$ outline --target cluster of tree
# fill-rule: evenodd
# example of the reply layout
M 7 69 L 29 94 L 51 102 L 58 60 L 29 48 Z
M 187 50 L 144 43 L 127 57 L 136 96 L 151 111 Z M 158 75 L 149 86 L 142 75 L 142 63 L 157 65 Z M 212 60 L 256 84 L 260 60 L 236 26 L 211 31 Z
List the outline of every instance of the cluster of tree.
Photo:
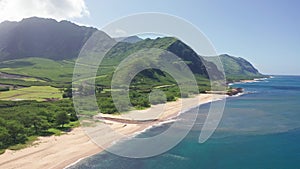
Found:
M 12 145 L 23 143 L 27 140 L 28 137 L 33 136 L 51 135 L 52 133 L 48 131 L 51 128 L 64 129 L 64 125 L 72 121 L 78 120 L 77 118 L 71 101 L 67 99 L 53 102 L 46 102 L 24 101 L 17 102 L 7 101 L 1 101 L 0 112 L 0 149 L 4 149 Z
M 61 88 L 61 89 L 63 93 L 62 97 L 65 98 L 72 98 L 72 87 L 70 86 L 66 88 L 67 89 Z
M 162 88 L 161 87 L 161 92 L 155 93 L 157 92 L 152 92 L 154 88 L 151 89 L 147 87 L 143 86 L 140 88 L 134 87 L 129 90 L 129 97 L 131 106 L 132 106 L 138 109 L 142 109 L 150 107 L 151 104 L 157 104 L 164 103 L 167 101 L 175 101 L 177 97 L 181 97 L 180 92 L 178 86 L 173 86 Z M 108 114 L 119 113 L 127 111 L 131 108 L 127 101 L 124 100 L 129 99 L 125 97 L 123 98 L 119 95 L 120 97 L 112 99 L 111 92 L 112 91 L 106 90 L 105 92 L 97 93 L 96 94 L 98 105 L 101 112 L 102 113 Z
M 188 85 L 184 85 L 186 89 L 181 92 L 173 77 L 167 73 L 159 70 L 153 69 L 146 69 L 135 76 L 131 82 L 129 89 L 129 96 L 130 102 L 128 102 L 128 97 L 123 97 L 122 92 L 127 92 L 123 85 L 116 89 L 111 89 L 111 85 L 112 77 L 110 74 L 96 80 L 96 86 L 94 87 L 90 86 L 88 80 L 83 82 L 79 87 L 75 89 L 76 94 L 78 94 L 83 97 L 92 95 L 96 94 L 98 106 L 101 113 L 110 114 L 116 113 L 120 113 L 128 111 L 133 107 L 137 109 L 142 109 L 150 107 L 151 104 L 157 104 L 164 103 L 168 101 L 174 101 L 178 98 L 183 97 L 189 97 L 196 93 Z M 210 89 L 210 82 L 204 77 L 200 76 L 196 76 L 198 84 L 199 92 L 204 92 Z M 64 92 L 63 96 L 64 98 L 72 94 L 72 90 L 69 86 Z M 80 106 L 84 108 L 84 110 L 90 110 L 89 107 L 95 107 L 88 105 L 91 103 L 80 103 Z M 121 92 L 116 94 L 119 97 L 112 99 L 111 90 L 115 92 Z M 152 92 L 156 90 L 162 92 Z
M 0 92 L 5 91 L 9 91 L 11 89 L 7 86 L 3 87 L 0 87 Z

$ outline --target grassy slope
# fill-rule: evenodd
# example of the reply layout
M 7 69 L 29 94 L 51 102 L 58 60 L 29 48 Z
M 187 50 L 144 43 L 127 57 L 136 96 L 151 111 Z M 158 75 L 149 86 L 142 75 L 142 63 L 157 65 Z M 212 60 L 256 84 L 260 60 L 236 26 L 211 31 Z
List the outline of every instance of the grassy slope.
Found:
M 74 64 L 69 62 L 61 61 L 56 61 L 48 59 L 32 57 L 31 58 L 21 59 L 2 62 L 0 64 L 0 71 L 3 72 L 12 74 L 16 74 L 35 77 L 46 81 L 51 82 L 63 83 L 70 82 L 72 76 Z
M 235 57 L 224 54 L 225 55 L 220 55 L 219 57 L 222 63 L 225 74 L 228 81 L 242 80 L 246 80 L 251 79 L 265 77 L 265 75 L 261 74 L 251 63 L 244 59 L 239 57 Z M 217 57 L 203 57 L 207 60 L 212 62 L 216 62 Z
M 0 72 L 30 76 L 36 78 L 41 79 L 48 82 L 57 83 L 63 84 L 71 82 L 72 74 L 75 61 L 56 61 L 48 59 L 42 58 L 30 57 L 32 58 L 21 59 L 6 61 L 0 63 Z M 125 58 L 141 49 L 153 48 L 157 48 L 165 50 L 168 50 L 169 46 L 177 42 L 177 39 L 169 37 L 170 38 L 161 38 L 154 40 L 147 39 L 134 44 L 124 43 L 120 43 L 115 46 L 112 50 L 108 52 L 99 69 L 98 76 L 99 76 L 97 81 L 99 84 L 108 85 L 112 74 L 115 69 L 120 62 Z M 28 79 L 17 79 L 20 81 L 16 84 L 24 83 L 28 87 Z M 0 83 L 4 82 L 4 84 L 11 83 L 6 79 L 0 79 Z M 39 81 L 38 81 L 37 85 L 52 85 Z M 159 77 L 158 81 L 169 81 L 171 79 L 163 80 L 163 77 Z M 157 85 L 163 85 L 162 83 Z

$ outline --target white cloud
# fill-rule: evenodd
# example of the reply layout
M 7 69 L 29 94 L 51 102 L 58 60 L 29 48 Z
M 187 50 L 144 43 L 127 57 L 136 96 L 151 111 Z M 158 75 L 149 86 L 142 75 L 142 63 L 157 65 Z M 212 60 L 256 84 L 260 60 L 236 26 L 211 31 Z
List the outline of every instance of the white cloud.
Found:
M 87 8 L 84 0 L 0 0 L 0 21 L 8 20 L 13 21 L 18 21 L 24 18 L 32 17 L 33 16 L 49 18 L 53 18 L 58 20 L 74 18 L 79 18 L 85 16 L 89 16 L 89 12 Z

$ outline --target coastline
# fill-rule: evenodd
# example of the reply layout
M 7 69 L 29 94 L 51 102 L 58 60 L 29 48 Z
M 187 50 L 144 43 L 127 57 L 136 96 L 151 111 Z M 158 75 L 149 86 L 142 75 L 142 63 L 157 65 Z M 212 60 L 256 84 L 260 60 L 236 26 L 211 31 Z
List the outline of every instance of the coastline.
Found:
M 84 159 L 104 151 L 104 149 L 100 147 L 91 139 L 90 139 L 80 126 L 61 136 L 39 137 L 39 140 L 35 141 L 32 146 L 16 151 L 8 150 L 0 156 L 0 168 L 15 169 L 15 168 L 26 169 L 41 169 L 45 168 L 57 169 L 66 168 L 74 165 Z M 228 95 L 218 93 L 212 93 L 208 94 L 200 94 L 192 98 L 179 99 L 173 102 L 167 102 L 163 110 L 167 113 L 161 114 L 154 113 L 157 111 L 162 109 L 161 104 L 157 105 L 153 105 L 149 108 L 144 110 L 135 110 L 119 115 L 107 115 L 101 114 L 101 116 L 109 118 L 104 119 L 105 124 L 110 126 L 114 131 L 127 136 L 133 137 L 141 133 L 145 132 L 149 129 L 160 125 L 174 121 L 178 115 L 200 105 L 206 104 L 210 102 L 217 101 L 228 97 Z M 238 81 L 230 84 L 250 83 L 262 81 L 269 78 L 259 78 L 261 79 L 245 80 Z M 150 119 L 150 122 L 140 123 L 126 123 L 115 119 L 135 120 L 139 121 L 140 120 Z M 107 146 L 111 146 L 120 140 L 114 138 L 109 140 Z M 181 107 L 181 101 L 184 101 L 189 104 L 183 105 L 186 107 Z M 240 93 L 231 97 L 237 97 L 245 93 Z M 33 164 L 32 161 L 36 161 Z
M 200 94 L 191 98 L 178 99 L 177 101 L 171 102 L 167 102 L 164 110 L 164 114 L 156 114 L 155 111 L 161 110 L 164 104 L 153 105 L 152 104 L 150 108 L 142 110 L 136 110 L 125 113 L 120 115 L 102 114 L 100 115 L 106 120 L 104 120 L 106 124 L 110 124 L 115 131 L 130 137 L 134 137 L 154 127 L 157 127 L 164 124 L 173 122 L 177 120 L 176 118 L 182 113 L 184 113 L 191 109 L 192 109 L 201 105 L 220 100 L 224 99 L 228 97 L 228 95 L 214 94 Z M 117 129 L 114 125 L 120 125 L 119 119 L 143 121 L 146 119 L 151 121 L 145 123 L 143 122 L 136 126 L 135 129 L 130 132 L 125 132 Z M 64 169 L 75 165 L 82 160 L 91 156 L 95 154 L 93 154 L 80 159 L 64 167 Z M 115 140 L 110 144 L 107 146 L 112 146 L 123 138 L 119 138 Z M 180 103 L 181 101 L 188 102 L 188 105 L 182 106 Z M 126 122 L 126 126 L 133 124 L 127 123 Z M 104 117 L 110 117 L 107 119 Z M 118 120 L 112 120 L 116 118 Z M 125 125 L 122 122 L 121 125 Z M 132 123 L 136 125 L 138 123 Z M 101 135 L 103 133 L 97 133 Z M 150 114 L 150 116 L 147 115 Z
M 7 150 L 4 154 L 0 155 L 0 168 L 13 169 L 17 168 L 20 169 L 41 169 L 45 168 L 59 169 L 71 166 L 83 159 L 104 151 L 103 149 L 96 145 L 86 134 L 80 126 L 67 133 L 61 136 L 39 137 L 39 139 L 34 142 L 32 146 L 17 151 Z M 104 120 L 106 124 L 110 125 L 111 129 L 121 134 L 132 137 L 160 124 L 168 122 L 179 115 L 179 114 L 197 106 L 222 99 L 226 98 L 226 95 L 212 94 L 200 94 L 192 98 L 179 99 L 173 102 L 167 102 L 164 107 L 164 114 L 153 114 L 156 110 L 161 110 L 162 105 L 155 105 L 150 108 L 143 110 L 136 110 L 120 115 L 106 115 L 114 118 L 129 119 L 127 118 L 142 120 L 140 119 L 154 118 L 158 120 L 145 123 L 139 123 L 125 124 L 121 122 L 115 121 L 113 119 L 109 120 Z M 100 138 L 106 138 L 109 143 L 107 147 L 118 141 L 118 138 L 110 138 L 109 133 L 107 133 Z M 183 106 L 182 102 L 188 103 Z
M 101 149 L 92 142 L 84 133 L 81 128 L 74 128 L 72 131 L 60 136 L 41 137 L 36 141 L 34 142 L 32 146 L 20 150 L 14 151 L 10 150 L 6 150 L 4 154 L 0 155 L 0 168 L 14 169 L 21 168 L 27 169 L 31 168 L 33 169 L 44 168 L 51 168 L 55 169 L 62 168 L 63 165 L 67 165 L 79 159 L 87 156 L 101 151 Z M 73 148 L 76 146 L 78 148 Z
M 260 78 L 256 78 L 248 80 L 241 80 L 229 83 L 227 84 L 230 86 L 236 84 L 251 83 L 253 83 L 263 81 L 268 79 L 273 78 L 273 76 L 269 76 L 269 77 Z

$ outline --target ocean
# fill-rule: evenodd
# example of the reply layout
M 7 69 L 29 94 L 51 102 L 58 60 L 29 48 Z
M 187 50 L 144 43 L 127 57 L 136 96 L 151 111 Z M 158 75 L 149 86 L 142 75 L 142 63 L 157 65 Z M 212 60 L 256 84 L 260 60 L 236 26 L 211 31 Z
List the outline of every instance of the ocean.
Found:
M 233 84 L 234 87 L 241 87 L 245 89 L 245 93 L 240 96 L 227 98 L 225 110 L 221 121 L 217 129 L 211 138 L 202 144 L 198 143 L 198 139 L 202 126 L 203 118 L 198 118 L 193 128 L 184 140 L 172 149 L 165 153 L 155 157 L 143 159 L 131 159 L 122 157 L 106 152 L 98 154 L 80 161 L 75 165 L 68 168 L 73 169 L 177 169 L 300 169 L 300 76 L 274 76 L 274 77 L 257 82 Z M 155 135 L 167 129 L 172 123 L 168 123 L 148 130 L 136 137 L 145 137 Z M 206 104 L 199 107 L 199 113 L 206 113 L 210 105 Z

